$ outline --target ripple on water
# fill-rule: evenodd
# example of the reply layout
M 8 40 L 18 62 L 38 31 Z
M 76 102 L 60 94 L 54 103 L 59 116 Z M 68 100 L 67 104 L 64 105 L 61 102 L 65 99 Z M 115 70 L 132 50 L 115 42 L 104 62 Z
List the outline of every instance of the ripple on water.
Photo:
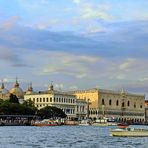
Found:
M 34 148 L 32 147 L 39 148 L 44 148 L 48 147 L 59 148 L 121 148 L 119 147 L 126 148 L 147 148 L 148 142 L 147 138 L 129 138 L 111 137 L 109 134 L 109 127 L 100 127 L 86 126 L 88 127 L 80 126 L 71 126 L 49 127 L 7 127 L 3 126 L 5 127 L 0 127 L 0 147 L 5 148 Z

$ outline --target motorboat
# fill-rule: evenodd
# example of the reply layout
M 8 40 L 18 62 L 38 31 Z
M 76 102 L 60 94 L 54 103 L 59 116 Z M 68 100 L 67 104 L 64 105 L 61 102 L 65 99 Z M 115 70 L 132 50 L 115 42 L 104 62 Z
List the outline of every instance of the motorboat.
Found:
M 40 121 L 34 121 L 36 122 L 31 125 L 33 126 L 58 126 L 63 125 L 55 120 L 47 119 L 45 119 Z
M 102 117 L 104 118 L 99 118 L 95 120 L 96 121 L 91 124 L 94 126 L 116 126 L 117 124 L 115 121 L 111 120 L 108 119 L 110 118 Z
M 79 124 L 81 126 L 87 126 L 92 125 L 92 124 L 91 120 L 85 119 L 86 120 L 82 120 Z
M 119 128 L 110 130 L 111 136 L 122 137 L 148 137 L 148 129 L 135 128 L 131 128 L 127 127 L 129 128 Z
M 128 128 L 130 126 L 126 123 L 119 123 L 117 124 L 118 128 L 123 129 Z

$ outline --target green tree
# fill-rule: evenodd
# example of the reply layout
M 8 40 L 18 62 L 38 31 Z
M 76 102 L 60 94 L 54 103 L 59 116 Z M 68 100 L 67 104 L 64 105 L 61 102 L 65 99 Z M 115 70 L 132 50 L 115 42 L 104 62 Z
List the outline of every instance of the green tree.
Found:
M 19 101 L 16 95 L 10 94 L 10 97 L 9 102 L 14 103 L 20 104 L 19 103 Z
M 42 119 L 49 118 L 55 118 L 56 117 L 65 118 L 67 115 L 59 108 L 51 106 L 47 106 L 39 110 L 38 111 L 37 115 L 41 117 Z

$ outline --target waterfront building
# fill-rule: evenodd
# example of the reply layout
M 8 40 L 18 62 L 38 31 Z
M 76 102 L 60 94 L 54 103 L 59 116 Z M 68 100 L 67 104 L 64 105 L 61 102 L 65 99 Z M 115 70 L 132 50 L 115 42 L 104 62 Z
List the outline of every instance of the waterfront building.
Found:
M 145 100 L 145 124 L 148 124 L 148 100 Z
M 67 93 L 54 90 L 54 88 L 52 84 L 51 84 L 48 90 L 47 91 L 43 91 L 28 93 L 28 90 L 24 96 L 24 100 L 30 100 L 28 99 L 32 100 L 37 108 L 40 109 L 46 106 L 54 106 L 59 108 L 63 110 L 67 116 L 67 118 L 71 120 L 72 119 L 76 118 L 75 107 L 76 109 L 76 99 L 75 95 L 69 94 Z
M 76 95 L 77 98 L 86 99 L 90 99 L 91 103 L 89 111 L 89 117 L 93 119 L 102 117 L 106 116 L 107 117 L 111 117 L 111 116 L 116 118 L 120 121 L 129 121 L 133 123 L 144 123 L 145 121 L 145 109 L 144 105 L 145 95 L 134 94 L 125 92 L 123 89 L 120 91 L 105 90 L 103 89 L 93 88 L 95 89 L 84 90 L 80 90 L 71 92 L 71 94 Z
M 86 99 L 76 99 L 76 116 L 78 120 L 82 120 L 86 118 L 87 116 L 87 103 Z

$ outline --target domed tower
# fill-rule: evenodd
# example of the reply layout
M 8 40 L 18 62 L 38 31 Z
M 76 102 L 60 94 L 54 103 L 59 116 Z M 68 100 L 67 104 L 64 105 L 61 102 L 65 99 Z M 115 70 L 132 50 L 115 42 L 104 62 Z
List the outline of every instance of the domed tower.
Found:
M 15 82 L 14 87 L 8 92 L 10 93 L 17 96 L 19 98 L 23 98 L 24 97 L 24 93 L 22 89 L 19 87 L 19 84 L 16 77 L 16 84 Z
M 49 93 L 50 92 L 54 91 L 54 87 L 52 83 L 52 81 L 48 89 Z
M 9 91 L 5 88 L 3 80 L 2 79 L 2 84 L 0 88 L 0 99 L 8 99 L 9 97 Z
M 30 83 L 27 91 L 26 90 L 26 94 L 32 94 L 33 92 L 32 83 Z

